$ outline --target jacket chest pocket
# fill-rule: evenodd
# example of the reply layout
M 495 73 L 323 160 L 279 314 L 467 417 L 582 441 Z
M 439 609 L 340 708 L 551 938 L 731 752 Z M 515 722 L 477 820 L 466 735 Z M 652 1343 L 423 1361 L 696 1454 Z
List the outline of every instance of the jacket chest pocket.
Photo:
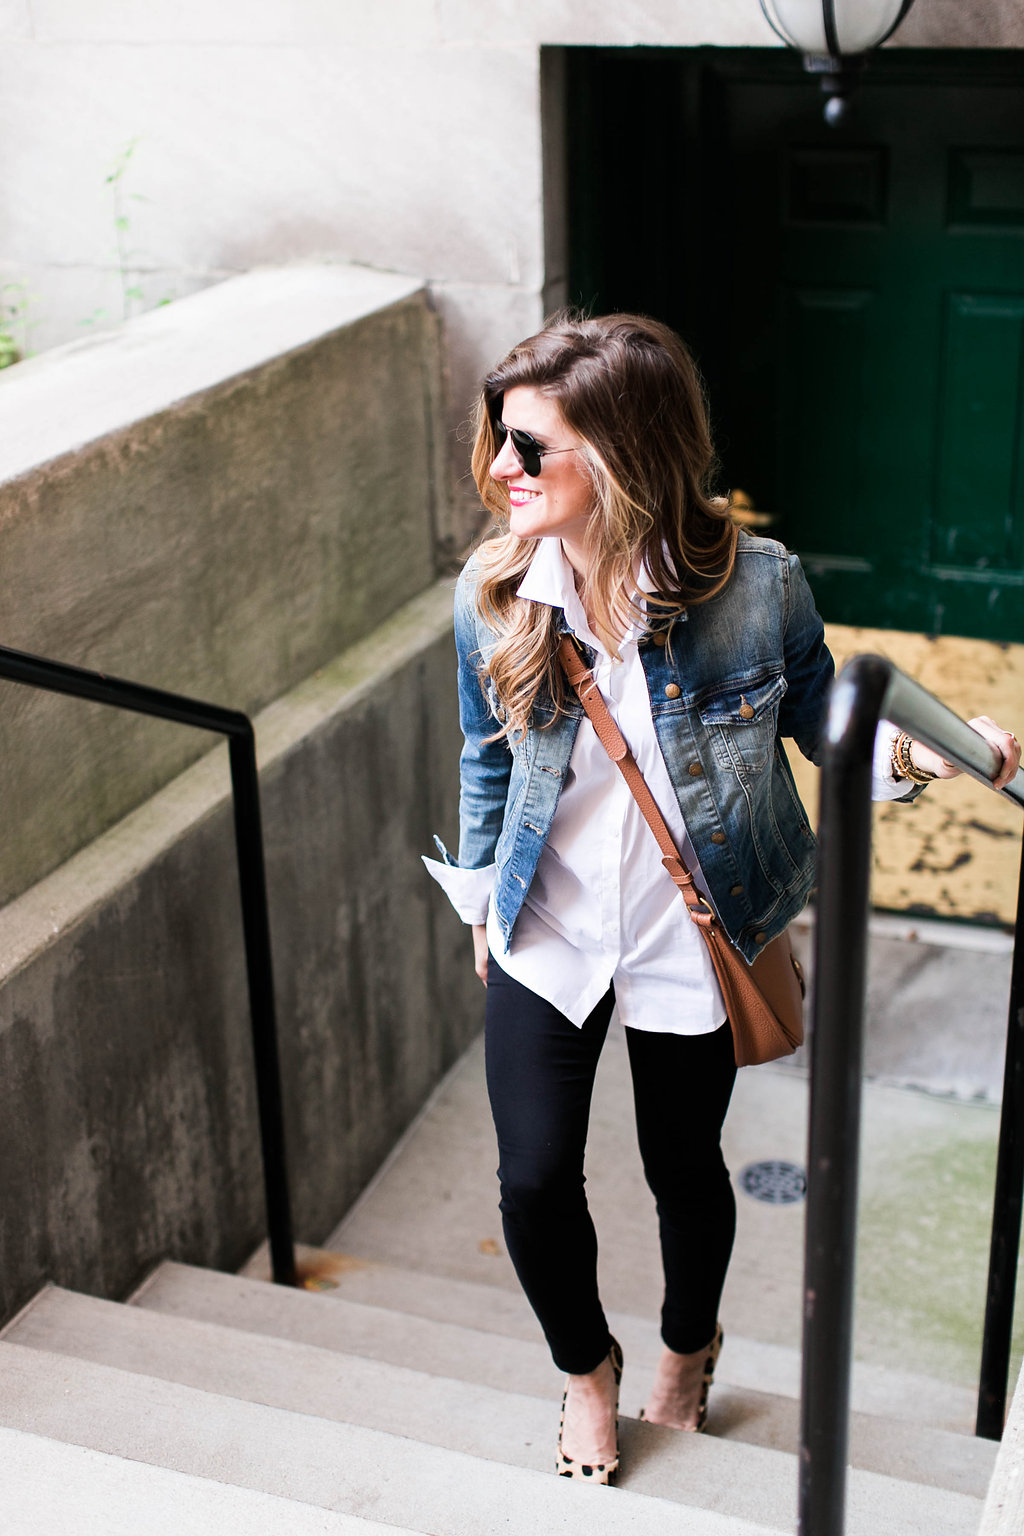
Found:
M 718 762 L 724 769 L 760 771 L 771 761 L 774 752 L 779 704 L 787 688 L 786 678 L 780 672 L 771 676 L 740 682 L 726 682 L 705 693 L 698 702 L 698 712 L 710 739 Z

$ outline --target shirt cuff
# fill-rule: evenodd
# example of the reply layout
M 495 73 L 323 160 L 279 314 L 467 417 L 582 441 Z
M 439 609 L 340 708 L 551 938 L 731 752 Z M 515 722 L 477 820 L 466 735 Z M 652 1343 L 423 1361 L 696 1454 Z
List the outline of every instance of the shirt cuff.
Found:
M 494 883 L 496 863 L 477 869 L 464 869 L 422 856 L 423 862 L 428 872 L 445 892 L 462 921 L 467 924 L 480 925 L 486 922 L 491 891 Z

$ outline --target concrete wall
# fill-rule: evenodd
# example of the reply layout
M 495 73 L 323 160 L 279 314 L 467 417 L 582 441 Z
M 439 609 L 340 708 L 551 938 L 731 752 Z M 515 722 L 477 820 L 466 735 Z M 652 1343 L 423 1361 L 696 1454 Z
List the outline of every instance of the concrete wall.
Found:
M 256 272 L 0 375 L 0 638 L 7 643 L 260 713 L 256 719 L 291 1180 L 299 1240 L 322 1242 L 478 1027 L 482 998 L 465 932 L 419 863 L 434 833 L 457 837 L 458 749 L 450 580 L 435 584 L 439 323 L 417 281 L 336 266 Z M 0 924 L 0 1319 L 11 1314 L 46 1278 L 102 1295 L 123 1295 L 163 1255 L 233 1268 L 265 1235 L 226 749 L 205 734 L 2 684 Z
M 229 1269 L 242 1264 L 265 1230 L 225 749 L 219 748 L 0 914 L 0 1323 L 47 1279 L 100 1295 L 121 1296 L 163 1255 Z M 465 932 L 418 862 L 434 830 L 455 836 L 457 728 L 449 583 L 398 609 L 381 627 L 263 712 L 257 723 L 290 1167 L 298 1240 L 321 1243 L 477 1027 L 483 998 Z
M 551 243 L 545 251 L 540 47 L 560 44 L 765 46 L 777 43 L 754 0 L 390 0 L 376 5 L 346 0 L 0 0 L 0 40 L 4 61 L 0 132 L 5 151 L 0 203 L 1 277 L 27 284 L 37 349 L 80 334 L 82 321 L 105 325 L 140 302 L 150 305 L 261 263 L 325 257 L 426 274 L 449 335 L 451 376 L 447 425 L 456 431 L 484 367 L 537 322 L 558 288 Z M 1024 14 L 1017 0 L 918 0 L 894 45 L 941 47 L 1024 47 Z M 119 187 L 124 194 L 126 281 L 118 275 L 112 187 L 104 180 L 121 151 L 139 139 Z M 441 528 L 449 548 L 463 543 L 477 515 L 469 497 Z M 557 219 L 557 192 L 549 182 L 549 213 Z M 138 286 L 144 299 L 124 298 L 124 288 Z M 456 478 L 465 474 L 456 450 Z
M 440 390 L 438 323 L 420 283 L 340 266 L 256 272 L 0 374 L 0 643 L 250 711 L 260 709 L 434 580 L 437 397 Z M 19 893 L 146 798 L 211 745 L 207 735 L 0 683 L 5 730 L 0 776 L 5 832 L 0 842 L 0 903 Z

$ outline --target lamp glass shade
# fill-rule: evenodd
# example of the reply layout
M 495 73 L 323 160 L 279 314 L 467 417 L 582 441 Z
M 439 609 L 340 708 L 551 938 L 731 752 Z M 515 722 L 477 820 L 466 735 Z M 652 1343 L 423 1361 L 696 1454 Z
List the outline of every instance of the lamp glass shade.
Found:
M 893 29 L 902 9 L 902 0 L 834 0 L 835 20 L 841 54 L 856 54 L 865 52 L 876 46 Z M 824 55 L 829 52 L 825 30 L 822 0 L 768 0 L 768 7 L 778 28 L 798 50 L 806 54 Z

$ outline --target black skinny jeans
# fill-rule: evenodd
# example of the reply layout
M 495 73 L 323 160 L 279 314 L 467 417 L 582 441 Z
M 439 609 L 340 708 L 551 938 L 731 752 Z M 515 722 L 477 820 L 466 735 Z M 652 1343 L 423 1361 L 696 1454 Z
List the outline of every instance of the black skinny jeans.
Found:
M 520 1281 L 545 1333 L 556 1365 L 570 1375 L 595 1370 L 610 1349 L 610 1336 L 597 1288 L 597 1242 L 584 1191 L 584 1155 L 594 1079 L 614 1003 L 611 988 L 580 1029 L 548 1003 L 506 974 L 492 957 L 489 964 L 486 1015 L 486 1063 L 488 1090 L 498 1139 L 502 1218 L 506 1244 Z M 726 1025 L 709 1035 L 681 1036 L 626 1029 L 640 1149 L 645 1175 L 657 1203 L 665 1281 L 661 1338 L 677 1353 L 695 1353 L 712 1339 L 735 1231 L 735 1200 L 720 1146 L 720 1135 L 736 1072 L 730 1028 Z

